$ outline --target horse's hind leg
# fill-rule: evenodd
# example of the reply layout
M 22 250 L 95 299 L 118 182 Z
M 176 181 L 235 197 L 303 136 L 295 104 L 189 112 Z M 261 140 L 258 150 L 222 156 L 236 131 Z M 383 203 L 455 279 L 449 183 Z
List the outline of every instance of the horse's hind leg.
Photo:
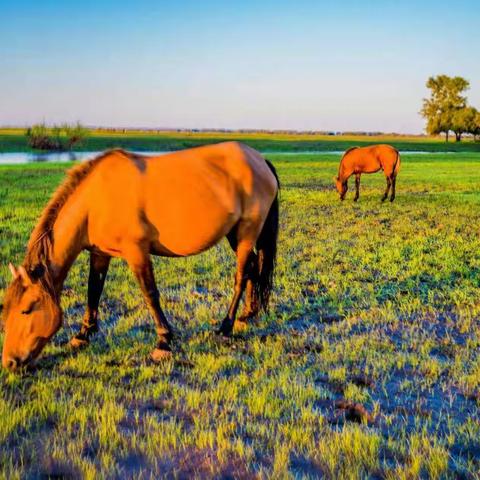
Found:
M 391 192 L 390 202 L 393 202 L 395 198 L 396 190 L 396 176 L 394 173 L 391 178 L 392 191 Z
M 161 308 L 159 298 L 159 292 L 156 285 L 154 276 L 153 267 L 148 253 L 146 256 L 141 255 L 138 259 L 132 258 L 127 260 L 139 283 L 145 299 L 155 321 L 157 336 L 157 342 L 156 347 L 151 354 L 151 359 L 157 362 L 165 359 L 171 357 L 171 349 L 170 344 L 172 337 L 172 331 Z
M 110 262 L 110 257 L 92 252 L 90 255 L 90 267 L 88 283 L 88 294 L 87 307 L 80 332 L 73 337 L 70 342 L 72 347 L 77 348 L 88 344 L 91 335 L 98 331 L 98 310 L 99 302 L 103 289 Z
M 358 201 L 359 195 L 360 183 L 360 179 L 361 175 L 360 174 L 356 174 L 355 176 L 355 180 L 356 192 L 354 199 L 355 202 Z
M 258 314 L 260 307 L 257 291 L 255 287 L 259 273 L 259 256 L 252 251 L 245 273 L 247 278 L 245 290 L 245 302 L 243 311 L 238 319 L 236 320 L 237 324 L 241 324 L 246 325 L 249 319 L 253 318 Z
M 250 319 L 256 316 L 259 310 L 259 304 L 257 292 L 255 286 L 256 280 L 259 274 L 259 259 L 257 254 L 252 251 L 250 257 L 250 259 L 245 269 L 246 282 L 245 291 L 245 305 L 240 317 L 236 321 L 237 323 L 246 324 L 248 319 Z M 237 250 L 237 230 L 236 228 L 227 235 L 227 238 L 235 254 Z
M 245 224 L 239 226 L 237 230 L 237 242 L 236 246 L 237 264 L 237 268 L 235 278 L 234 294 L 227 314 L 218 332 L 228 337 L 232 332 L 240 300 L 245 289 L 249 278 L 249 268 L 253 262 L 254 254 L 253 249 L 255 244 L 256 238 L 248 238 L 252 235 L 244 236 L 243 233 L 253 233 L 248 231 L 249 229 Z M 253 284 L 251 288 L 253 289 Z
M 390 177 L 391 176 L 386 176 L 387 186 L 384 194 L 382 198 L 382 202 L 386 200 L 388 196 L 390 190 L 391 184 L 392 183 Z

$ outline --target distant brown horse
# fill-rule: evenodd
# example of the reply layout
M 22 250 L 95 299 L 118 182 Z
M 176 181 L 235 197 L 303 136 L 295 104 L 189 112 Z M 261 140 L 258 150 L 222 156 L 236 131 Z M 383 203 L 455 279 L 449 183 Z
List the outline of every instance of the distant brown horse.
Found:
M 338 176 L 333 178 L 341 200 L 344 200 L 348 187 L 348 179 L 355 173 L 356 194 L 353 201 L 357 201 L 359 197 L 360 181 L 360 177 L 362 173 L 374 173 L 383 170 L 387 183 L 387 187 L 382 200 L 384 202 L 387 198 L 391 187 L 392 190 L 390 200 L 392 203 L 395 198 L 396 178 L 400 168 L 400 154 L 396 149 L 388 145 L 376 145 L 364 147 L 352 147 L 345 152 L 341 160 L 339 168 Z
M 5 332 L 2 362 L 7 369 L 14 370 L 33 361 L 62 324 L 60 297 L 65 278 L 73 262 L 83 249 L 90 250 L 90 269 L 88 287 L 88 303 L 81 330 L 70 342 L 76 347 L 88 343 L 91 335 L 98 330 L 98 306 L 111 257 L 125 258 L 136 277 L 155 321 L 158 340 L 151 357 L 156 362 L 170 356 L 172 331 L 161 309 L 150 254 L 168 257 L 181 257 L 197 254 L 210 248 L 226 236 L 237 257 L 237 266 L 233 298 L 219 332 L 227 336 L 232 332 L 240 299 L 246 288 L 246 300 L 242 319 L 246 320 L 268 306 L 275 260 L 278 225 L 278 180 L 274 167 L 255 150 L 234 141 L 153 157 L 147 157 L 119 150 L 108 151 L 96 158 L 73 168 L 64 184 L 56 190 L 32 233 L 23 265 L 17 268 L 10 264 L 10 269 L 14 278 L 6 293 L 3 312 Z

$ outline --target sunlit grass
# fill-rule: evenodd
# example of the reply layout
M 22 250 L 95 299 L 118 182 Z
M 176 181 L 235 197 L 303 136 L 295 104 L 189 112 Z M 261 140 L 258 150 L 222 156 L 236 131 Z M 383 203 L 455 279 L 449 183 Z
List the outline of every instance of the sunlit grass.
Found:
M 174 361 L 159 367 L 147 361 L 156 336 L 134 278 L 121 260 L 112 262 L 101 308 L 101 331 L 89 348 L 74 354 L 65 344 L 79 326 L 85 303 L 88 256 L 82 253 L 68 277 L 62 302 L 65 313 L 65 326 L 45 352 L 36 371 L 20 375 L 0 371 L 0 472 L 4 478 L 52 475 L 95 477 L 158 477 L 158 472 L 174 476 L 293 477 L 360 478 L 474 478 L 479 471 L 480 307 L 480 154 L 404 156 L 395 203 L 380 204 L 384 181 L 381 175 L 363 176 L 360 201 L 354 205 L 351 190 L 342 204 L 330 183 L 339 158 L 333 155 L 270 155 L 281 177 L 281 228 L 276 288 L 271 311 L 231 341 L 220 341 L 213 332 L 225 312 L 232 291 L 234 259 L 226 242 L 200 256 L 183 259 L 155 259 L 155 270 L 165 310 L 177 333 Z M 7 262 L 21 263 L 27 238 L 46 200 L 63 176 L 65 165 L 42 164 L 0 168 L 0 303 L 9 278 Z M 354 421 L 334 403 L 339 400 L 362 404 L 370 415 L 368 421 Z

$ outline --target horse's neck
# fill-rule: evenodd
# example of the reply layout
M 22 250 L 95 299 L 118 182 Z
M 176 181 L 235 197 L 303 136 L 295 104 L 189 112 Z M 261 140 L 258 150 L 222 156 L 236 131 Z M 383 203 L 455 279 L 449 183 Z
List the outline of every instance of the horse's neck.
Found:
M 86 202 L 74 194 L 61 209 L 53 226 L 53 242 L 49 267 L 52 274 L 56 289 L 58 294 L 62 289 L 64 281 L 73 263 L 81 251 L 86 247 L 87 229 L 87 213 Z
M 338 176 L 339 180 L 343 182 L 348 180 L 353 173 L 352 162 L 346 158 L 349 152 L 347 152 L 343 157 L 340 163 Z
M 339 167 L 338 174 L 338 178 L 340 181 L 344 181 L 345 179 L 345 171 L 344 158 L 345 158 L 344 156 L 341 160 Z

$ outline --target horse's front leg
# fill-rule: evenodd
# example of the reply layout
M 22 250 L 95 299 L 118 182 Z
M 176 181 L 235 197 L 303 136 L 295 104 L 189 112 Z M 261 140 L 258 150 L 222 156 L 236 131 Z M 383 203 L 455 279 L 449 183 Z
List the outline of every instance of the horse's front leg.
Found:
M 99 302 L 103 289 L 110 262 L 111 257 L 104 255 L 91 252 L 90 257 L 90 267 L 88 283 L 88 293 L 87 308 L 83 320 L 80 332 L 73 337 L 70 342 L 71 346 L 76 348 L 88 345 L 91 335 L 98 331 L 98 310 Z
M 342 192 L 340 196 L 340 200 L 343 201 L 345 198 L 346 194 L 348 190 L 348 177 L 342 184 Z
M 154 276 L 153 267 L 149 255 L 134 259 L 127 259 L 139 283 L 145 299 L 153 317 L 155 322 L 157 335 L 157 342 L 156 347 L 151 354 L 151 359 L 156 362 L 162 361 L 171 357 L 172 355 L 170 343 L 172 339 L 172 331 L 161 308 L 159 298 L 159 292 L 156 285 Z
M 359 195 L 360 183 L 360 179 L 361 175 L 360 174 L 356 174 L 355 176 L 355 180 L 356 192 L 354 199 L 354 202 L 358 201 Z

